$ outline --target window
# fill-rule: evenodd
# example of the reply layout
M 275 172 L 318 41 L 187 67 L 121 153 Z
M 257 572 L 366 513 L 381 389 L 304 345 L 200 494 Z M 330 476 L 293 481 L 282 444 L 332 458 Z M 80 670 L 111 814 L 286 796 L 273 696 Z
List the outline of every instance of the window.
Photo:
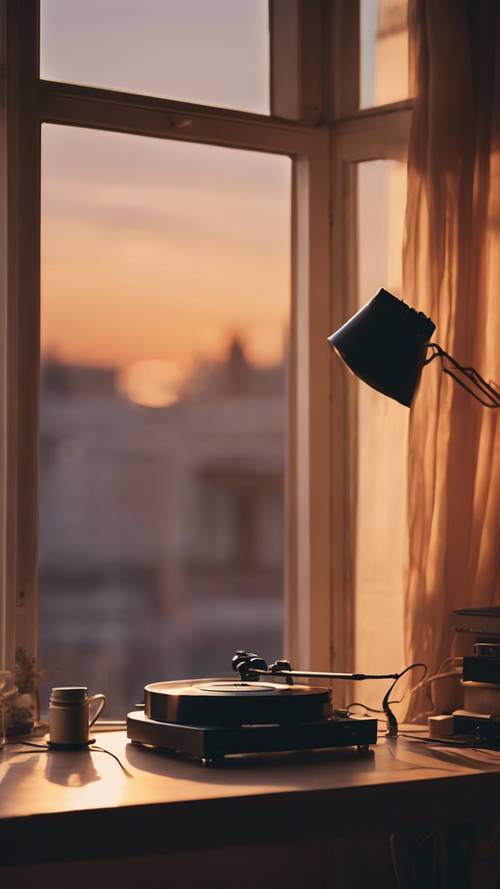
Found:
M 47 701 L 52 686 L 66 683 L 92 685 L 108 695 L 107 715 L 119 718 L 152 679 L 226 675 L 234 647 L 258 649 L 271 661 L 283 648 L 283 519 L 286 387 L 285 350 L 289 339 L 291 162 L 287 156 L 45 124 L 42 129 L 41 396 L 40 514 L 40 663 L 43 674 L 41 701 Z
M 137 558 L 138 541 L 146 551 L 148 535 L 127 520 L 133 509 L 139 525 L 141 512 L 158 517 L 164 507 L 159 473 L 165 449 L 160 437 L 173 439 L 165 423 L 184 424 L 197 451 L 178 513 L 175 498 L 183 474 L 173 473 L 170 549 L 181 552 L 193 600 L 175 624 L 182 669 L 194 674 L 210 670 L 227 671 L 234 647 L 255 640 L 270 658 L 280 655 L 279 644 L 305 662 L 330 663 L 329 597 L 316 604 L 315 588 L 329 589 L 329 482 L 324 486 L 325 457 L 328 453 L 328 352 L 315 352 L 309 344 L 329 329 L 329 199 L 328 128 L 317 124 L 321 112 L 317 89 L 303 89 L 305 60 L 319 69 L 317 49 L 300 36 L 321 30 L 320 6 L 300 14 L 296 5 L 273 4 L 269 19 L 272 53 L 266 61 L 264 37 L 251 66 L 261 83 L 270 76 L 270 115 L 263 99 L 242 99 L 174 87 L 167 71 L 161 84 L 108 81 L 99 71 L 74 73 L 62 64 L 84 63 L 84 33 L 78 52 L 48 61 L 57 31 L 75 12 L 59 6 L 67 20 L 55 26 L 56 3 L 42 5 L 42 78 L 37 70 L 38 3 L 1 6 L 8 35 L 8 88 L 1 134 L 9 162 L 9 203 L 3 207 L 8 239 L 1 303 L 9 345 L 2 368 L 4 448 L 2 542 L 5 565 L 2 592 L 2 663 L 13 665 L 16 648 L 45 668 L 45 681 L 102 683 L 102 673 L 62 679 L 70 659 L 80 659 L 91 613 L 97 631 L 85 651 L 89 659 L 107 646 L 117 655 L 103 668 L 108 689 L 119 689 L 117 711 L 136 701 L 138 679 L 157 678 L 162 663 L 141 664 L 132 682 L 122 671 L 129 637 L 161 636 L 162 567 L 153 559 Z M 228 620 L 229 604 L 208 598 L 220 582 L 222 564 L 238 589 L 240 614 Z M 239 418 L 214 420 L 219 392 L 236 404 Z M 137 354 L 120 357 L 120 329 L 135 332 Z M 183 633 L 191 619 L 206 636 L 189 650 Z M 293 52 L 277 28 L 284 14 L 292 16 Z M 205 431 L 222 440 L 225 422 L 232 446 L 217 452 Z M 178 332 L 181 318 L 192 327 L 191 343 L 183 351 Z M 122 544 L 118 558 L 104 532 L 111 524 Z M 119 435 L 122 413 L 134 418 L 134 434 Z M 211 60 L 200 57 L 201 84 L 209 86 Z M 314 608 L 323 619 L 306 617 L 303 629 L 282 613 L 307 616 Z M 182 232 L 192 238 L 192 250 L 173 249 Z M 230 22 L 236 4 L 227 4 L 217 40 Z M 268 17 L 263 4 L 255 4 L 261 36 Z M 107 8 L 86 9 L 92 28 Z M 84 420 L 87 410 L 105 424 L 98 441 L 95 419 Z M 169 325 L 170 356 L 162 353 Z M 116 506 L 112 515 L 102 510 L 112 501 Z M 156 528 L 157 551 L 165 542 Z M 223 105 L 252 110 L 224 111 Z M 188 456 L 177 441 L 179 459 Z M 100 86 L 74 85 L 74 79 Z M 41 303 L 39 264 L 42 246 Z
M 284 603 L 273 594 L 268 618 L 254 632 L 271 657 L 283 611 L 284 652 L 297 664 L 324 669 L 370 668 L 378 657 L 366 629 L 382 600 L 372 583 L 375 569 L 382 575 L 389 536 L 401 540 L 389 583 L 394 600 L 393 622 L 381 628 L 399 649 L 401 634 L 401 578 L 404 567 L 403 505 L 399 489 L 384 506 L 383 534 L 369 554 L 366 534 L 378 515 L 379 490 L 366 467 L 373 440 L 379 454 L 402 433 L 400 420 L 351 380 L 326 346 L 326 337 L 370 297 L 373 285 L 397 286 L 406 152 L 412 101 L 366 85 L 382 82 L 387 32 L 379 24 L 393 4 L 380 1 L 378 14 L 371 10 L 372 50 L 357 49 L 369 6 L 347 0 L 297 3 L 286 0 L 251 4 L 259 20 L 260 48 L 249 66 L 260 85 L 224 95 L 213 85 L 208 56 L 203 59 L 197 84 L 179 85 L 152 59 L 146 84 L 128 68 L 131 80 L 110 80 L 102 67 L 85 68 L 84 40 L 111 6 L 88 4 L 89 25 L 77 52 L 49 61 L 56 34 L 54 12 L 77 15 L 55 0 L 42 4 L 42 79 L 38 70 L 38 3 L 0 5 L 8 40 L 0 133 L 6 163 L 0 169 L 4 195 L 0 302 L 6 346 L 0 367 L 2 401 L 0 534 L 3 558 L 1 664 L 13 665 L 16 647 L 38 658 L 39 622 L 54 634 L 68 607 L 73 624 L 91 611 L 101 626 L 115 627 L 115 650 L 123 649 L 125 626 L 114 617 L 125 612 L 139 635 L 149 633 L 159 612 L 155 596 L 164 581 L 157 565 L 134 557 L 134 529 L 123 520 L 135 503 L 143 510 L 163 508 L 155 471 L 164 456 L 153 447 L 164 422 L 179 412 L 179 395 L 192 406 L 201 395 L 208 423 L 215 424 L 206 394 L 234 377 L 254 392 L 274 392 L 282 408 L 273 415 L 274 439 L 251 464 L 239 445 L 220 457 L 207 449 L 191 468 L 184 504 L 188 514 L 184 566 L 193 584 L 216 584 L 222 564 L 257 580 L 249 595 L 243 582 L 239 626 L 256 619 L 256 606 L 271 579 L 285 589 Z M 151 319 L 163 298 L 176 313 L 184 311 L 184 298 L 144 285 L 144 269 L 150 266 L 212 288 L 217 300 L 231 281 L 232 295 L 216 314 L 228 319 L 243 291 L 248 315 L 241 329 L 228 321 L 215 330 L 201 297 L 192 336 L 212 366 L 204 376 L 161 353 L 165 323 L 137 329 L 137 340 L 157 345 L 130 361 L 102 360 L 112 333 L 141 321 L 138 293 Z M 53 601 L 42 599 L 49 578 L 43 528 L 47 521 L 73 521 L 69 483 L 81 504 L 111 492 L 127 549 L 96 572 L 95 555 L 105 540 L 91 528 L 86 544 L 93 552 L 85 566 L 52 565 Z M 80 471 L 90 455 L 77 406 L 73 434 L 61 430 L 49 411 L 69 408 L 68 392 L 111 420 L 110 403 L 133 414 L 148 449 L 122 447 L 122 465 L 93 463 L 89 485 Z M 221 168 L 230 185 L 217 187 L 210 237 L 219 238 L 226 262 L 212 280 L 213 257 L 188 250 L 176 270 L 170 239 L 184 229 L 197 241 L 211 211 L 197 177 L 201 168 L 215 184 Z M 83 279 L 103 289 L 102 300 L 94 302 L 93 346 L 102 356 L 84 365 L 82 330 L 70 355 L 67 335 L 82 322 L 77 309 Z M 281 282 L 261 312 L 262 283 L 279 252 L 282 261 Z M 182 667 L 196 673 L 210 669 L 201 646 Z M 209 647 L 212 623 L 221 627 L 220 612 L 206 608 L 201 620 Z M 220 644 L 228 661 L 240 641 L 232 626 Z M 273 205 L 270 169 L 281 170 L 282 198 Z M 42 328 L 40 322 L 40 194 L 43 198 Z M 234 276 L 234 256 L 241 250 L 252 256 L 243 274 Z M 61 490 L 55 499 L 39 472 L 40 460 Z M 235 188 L 246 177 L 239 207 L 230 207 L 231 176 Z M 81 156 L 86 173 L 72 186 L 68 172 Z M 56 266 L 68 279 L 53 305 Z M 123 481 L 130 469 L 141 479 L 134 492 Z M 109 218 L 120 219 L 123 239 L 113 238 Z M 106 444 L 119 441 L 119 425 L 113 423 Z M 63 210 L 67 217 L 67 232 L 53 224 Z M 222 34 L 238 4 L 233 3 L 220 25 Z M 251 422 L 250 397 L 245 396 L 244 422 Z M 127 678 L 123 700 L 137 694 Z M 261 86 L 270 75 L 269 107 Z M 137 608 L 148 590 L 148 614 Z M 188 81 L 196 67 L 186 52 Z M 41 538 L 38 526 L 39 491 L 42 508 Z M 112 288 L 109 272 L 122 274 Z M 269 23 L 269 55 L 263 35 Z M 276 332 L 289 323 L 288 338 Z M 134 300 L 127 304 L 127 288 L 133 288 Z M 56 318 L 65 336 L 54 334 Z M 140 226 L 148 216 L 148 237 Z

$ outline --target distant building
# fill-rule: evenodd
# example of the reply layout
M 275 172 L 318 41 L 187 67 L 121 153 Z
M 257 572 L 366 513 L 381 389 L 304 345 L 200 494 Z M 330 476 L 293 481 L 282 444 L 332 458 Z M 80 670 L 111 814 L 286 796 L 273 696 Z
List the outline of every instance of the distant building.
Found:
M 41 631 L 44 700 L 51 684 L 81 684 L 109 693 L 108 715 L 120 716 L 142 697 L 142 687 L 147 681 L 229 673 L 232 652 L 240 646 L 263 650 L 270 657 L 280 656 L 282 646 L 283 526 L 283 483 L 285 408 L 283 364 L 263 369 L 251 365 L 237 339 L 231 345 L 225 362 L 202 365 L 184 385 L 178 402 L 164 409 L 141 408 L 118 392 L 114 370 L 65 365 L 51 359 L 44 361 L 42 377 L 40 527 Z

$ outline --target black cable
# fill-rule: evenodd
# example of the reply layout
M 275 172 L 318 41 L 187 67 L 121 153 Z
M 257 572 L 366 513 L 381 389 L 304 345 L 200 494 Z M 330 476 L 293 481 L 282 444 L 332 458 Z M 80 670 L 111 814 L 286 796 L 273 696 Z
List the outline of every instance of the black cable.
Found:
M 396 737 L 398 733 L 398 723 L 396 718 L 391 709 L 391 705 L 401 703 L 409 692 L 407 692 L 399 699 L 391 701 L 390 696 L 398 681 L 407 673 L 411 670 L 417 667 L 422 667 L 424 671 L 423 675 L 419 682 L 410 691 L 411 693 L 419 687 L 425 679 L 428 669 L 424 663 L 420 662 L 415 662 L 407 667 L 398 674 L 393 674 L 394 678 L 393 682 L 384 696 L 381 709 L 370 707 L 360 702 L 354 702 L 348 705 L 345 709 L 349 712 L 352 707 L 363 707 L 367 712 L 376 713 L 384 713 L 386 718 L 387 730 L 388 737 Z
M 388 701 L 390 705 L 402 703 L 405 699 L 420 687 L 424 681 L 427 675 L 428 669 L 426 665 L 420 662 L 416 662 L 408 667 L 399 674 L 396 675 L 400 678 L 405 672 L 417 666 L 422 666 L 424 670 L 422 677 L 417 684 L 404 693 L 402 697 L 398 699 L 392 699 Z M 361 702 L 352 702 L 344 709 L 348 710 L 352 707 L 362 707 L 367 711 L 375 713 L 384 713 L 384 709 L 371 707 Z M 392 674 L 391 678 L 395 678 L 396 674 Z M 397 684 L 397 680 L 393 683 L 393 687 Z
M 109 755 L 117 762 L 124 773 L 129 777 L 134 777 L 125 767 L 117 755 L 106 749 L 95 745 L 87 747 L 87 750 L 91 751 L 107 753 Z M 14 743 L 28 746 L 32 748 L 35 748 L 44 752 L 62 752 L 55 750 L 48 745 L 42 745 L 27 741 L 15 741 Z M 16 754 L 29 753 L 32 751 L 15 751 Z
M 484 746 L 478 746 L 477 741 L 471 737 L 471 742 L 457 739 L 452 736 L 445 738 L 434 738 L 430 736 L 423 736 L 415 735 L 411 733 L 402 731 L 398 733 L 403 737 L 410 740 L 430 744 L 446 746 L 461 749 L 474 750 L 480 752 L 493 754 L 495 759 L 500 759 L 500 747 L 488 746 L 486 741 Z
M 348 712 L 352 707 L 362 707 L 365 711 L 373 713 L 383 713 L 384 711 L 379 708 L 374 708 L 364 704 L 361 702 L 353 702 L 345 708 Z
M 382 702 L 382 707 L 387 719 L 387 737 L 396 737 L 398 733 L 398 722 L 390 707 L 390 695 L 398 681 L 407 673 L 416 667 L 423 667 L 425 671 L 422 681 L 427 674 L 427 666 L 421 662 L 415 662 L 404 669 L 397 677 L 386 692 Z
M 22 750 L 20 751 L 14 751 L 11 755 L 15 756 L 18 755 L 24 755 L 31 754 L 35 751 L 31 750 Z M 50 748 L 48 747 L 46 748 L 39 748 L 44 752 L 49 752 Z
M 444 738 L 436 738 L 429 736 L 420 736 L 407 732 L 400 732 L 400 735 L 404 738 L 425 743 L 453 747 L 460 749 L 468 749 L 486 753 L 496 754 L 500 754 L 500 748 L 485 746 L 478 746 L 476 741 L 472 737 L 470 742 L 465 740 L 461 740 L 452 736 Z
M 407 697 L 414 693 L 417 689 L 421 687 L 427 677 L 428 669 L 427 665 L 421 662 L 415 662 L 415 663 L 406 668 L 402 672 L 399 677 L 401 677 L 407 672 L 415 667 L 420 666 L 422 667 L 424 672 L 416 685 L 406 691 L 400 699 L 389 700 L 389 704 L 397 704 L 401 703 Z
M 414 740 L 421 742 L 428 743 L 432 741 L 436 741 L 438 739 L 434 739 L 429 736 L 414 735 L 410 733 L 399 731 L 399 735 L 407 739 Z
M 133 777 L 133 775 L 128 771 L 119 758 L 119 757 L 107 749 L 96 746 L 92 745 L 94 746 L 89 747 L 89 750 L 98 752 L 102 752 L 106 753 L 112 757 L 117 762 L 124 773 L 129 777 Z

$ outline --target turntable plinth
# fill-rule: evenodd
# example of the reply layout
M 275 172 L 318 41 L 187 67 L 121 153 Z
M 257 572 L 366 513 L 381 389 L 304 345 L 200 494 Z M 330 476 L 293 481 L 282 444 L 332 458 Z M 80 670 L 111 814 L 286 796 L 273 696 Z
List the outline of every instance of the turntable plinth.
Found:
M 373 719 L 342 718 L 338 717 L 312 723 L 301 723 L 282 725 L 262 725 L 235 727 L 208 727 L 165 723 L 148 718 L 142 710 L 127 715 L 127 738 L 133 742 L 162 748 L 167 751 L 193 757 L 208 765 L 222 760 L 227 755 L 329 748 L 354 746 L 362 749 L 377 742 L 377 722 Z

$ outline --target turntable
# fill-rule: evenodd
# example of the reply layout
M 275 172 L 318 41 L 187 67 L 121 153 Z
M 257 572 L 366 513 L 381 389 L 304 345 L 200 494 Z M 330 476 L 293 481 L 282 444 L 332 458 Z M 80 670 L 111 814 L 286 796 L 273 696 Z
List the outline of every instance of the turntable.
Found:
M 332 693 L 330 688 L 294 684 L 297 676 L 312 676 L 327 678 L 351 678 L 362 674 L 315 674 L 293 671 L 287 661 L 279 661 L 269 666 L 257 655 L 238 652 L 233 659 L 233 669 L 240 674 L 238 679 L 205 679 L 157 682 L 147 685 L 144 690 L 144 709 L 129 713 L 127 717 L 127 736 L 133 743 L 161 748 L 168 752 L 194 757 L 208 766 L 220 762 L 228 755 L 348 747 L 364 750 L 377 741 L 377 720 L 356 718 L 343 711 L 334 711 L 332 703 Z

